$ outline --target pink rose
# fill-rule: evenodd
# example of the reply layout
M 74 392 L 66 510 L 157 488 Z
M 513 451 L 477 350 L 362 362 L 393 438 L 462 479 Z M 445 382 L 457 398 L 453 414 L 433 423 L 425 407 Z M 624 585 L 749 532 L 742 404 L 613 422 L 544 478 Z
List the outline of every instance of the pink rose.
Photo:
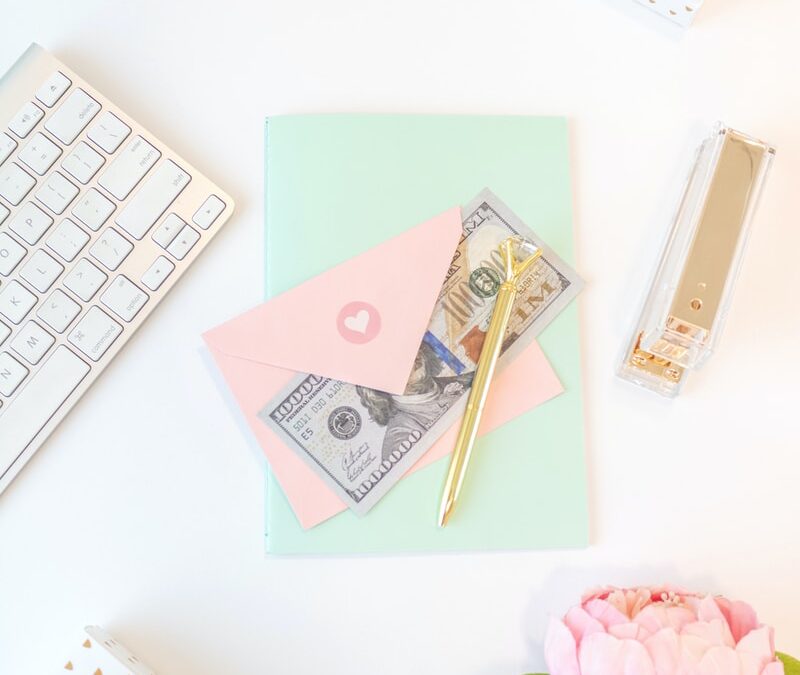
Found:
M 759 624 L 752 608 L 745 603 L 693 593 L 670 587 L 625 589 L 605 588 L 587 594 L 580 605 L 570 609 L 563 620 L 552 619 L 545 642 L 545 657 L 551 675 L 784 675 L 783 664 L 776 658 L 772 628 Z

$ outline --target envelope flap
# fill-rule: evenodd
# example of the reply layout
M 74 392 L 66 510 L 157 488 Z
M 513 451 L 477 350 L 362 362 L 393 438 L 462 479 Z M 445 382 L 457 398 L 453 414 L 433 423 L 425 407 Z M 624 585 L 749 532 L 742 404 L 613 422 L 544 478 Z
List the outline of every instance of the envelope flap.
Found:
M 315 374 L 397 394 L 402 393 L 462 232 L 460 208 L 456 207 L 325 272 L 224 324 L 206 333 L 203 337 L 210 346 L 232 356 L 299 372 Z

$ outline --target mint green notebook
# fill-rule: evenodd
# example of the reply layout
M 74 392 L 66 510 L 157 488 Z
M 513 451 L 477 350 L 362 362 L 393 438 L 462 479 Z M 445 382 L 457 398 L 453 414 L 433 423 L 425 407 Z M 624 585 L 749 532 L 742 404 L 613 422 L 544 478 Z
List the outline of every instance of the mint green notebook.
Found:
M 565 119 L 512 116 L 303 115 L 269 118 L 266 127 L 266 296 L 272 297 L 455 205 L 465 204 L 486 186 L 496 194 L 569 263 L 573 261 L 568 133 Z M 404 479 L 363 519 L 347 511 L 309 530 L 302 530 L 275 478 L 267 471 L 266 518 L 266 549 L 271 554 L 334 554 L 424 551 L 582 547 L 588 545 L 588 529 L 578 315 L 575 302 L 542 333 L 539 341 L 565 387 L 565 393 L 479 440 L 456 516 L 444 530 L 436 527 L 436 516 L 448 458 Z

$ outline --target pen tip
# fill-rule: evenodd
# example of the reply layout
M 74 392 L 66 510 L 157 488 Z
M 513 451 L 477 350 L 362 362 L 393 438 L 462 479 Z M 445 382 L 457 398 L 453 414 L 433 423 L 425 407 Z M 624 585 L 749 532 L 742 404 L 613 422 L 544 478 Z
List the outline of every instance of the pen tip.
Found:
M 452 513 L 453 505 L 453 501 L 448 499 L 442 503 L 442 504 L 439 516 L 439 522 L 438 524 L 440 528 L 444 528 L 447 524 L 449 520 Z

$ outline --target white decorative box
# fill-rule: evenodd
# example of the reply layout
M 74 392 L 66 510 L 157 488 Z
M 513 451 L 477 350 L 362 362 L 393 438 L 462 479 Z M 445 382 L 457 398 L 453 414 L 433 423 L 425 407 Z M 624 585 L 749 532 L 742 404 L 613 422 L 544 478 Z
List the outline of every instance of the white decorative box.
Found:
M 704 0 L 635 0 L 640 4 L 646 6 L 674 22 L 686 27 L 690 25 L 698 12 L 702 6 Z
M 86 626 L 84 635 L 75 641 L 75 646 L 59 672 L 77 675 L 155 675 L 154 671 L 143 663 L 128 650 L 100 627 L 94 626 Z

